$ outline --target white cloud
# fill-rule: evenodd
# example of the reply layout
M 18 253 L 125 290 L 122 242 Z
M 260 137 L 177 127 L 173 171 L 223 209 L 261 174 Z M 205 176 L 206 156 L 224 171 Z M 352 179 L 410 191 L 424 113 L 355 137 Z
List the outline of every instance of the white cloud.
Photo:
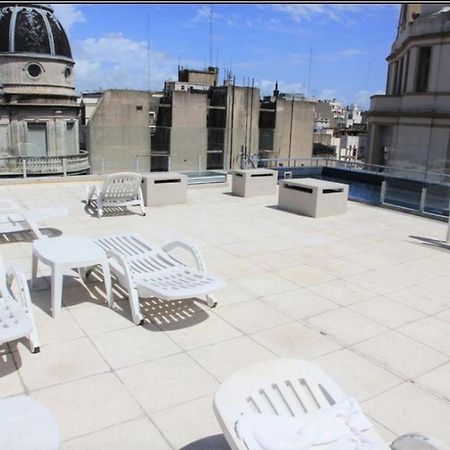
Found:
M 361 90 L 354 93 L 353 97 L 352 102 L 357 104 L 364 110 L 368 110 L 370 106 L 370 97 L 374 95 L 377 95 L 384 94 L 384 91 L 379 90 L 374 92 L 371 92 L 367 90 Z
M 72 26 L 77 23 L 85 22 L 85 18 L 81 10 L 77 9 L 77 5 L 56 3 L 51 5 L 58 20 L 60 21 L 67 33 L 69 33 Z
M 280 92 L 289 93 L 305 93 L 305 87 L 303 83 L 289 83 L 282 80 L 278 80 L 278 88 Z M 264 79 L 260 81 L 255 81 L 255 86 L 259 88 L 261 95 L 271 95 L 274 89 L 276 81 Z
M 145 41 L 134 41 L 126 37 L 121 33 L 111 33 L 99 38 L 90 38 L 72 43 L 75 65 L 76 86 L 78 91 L 98 89 L 99 88 L 148 89 L 148 67 L 150 71 L 150 89 L 162 89 L 165 80 L 176 79 L 177 61 L 172 56 L 153 50 L 150 46 L 150 52 Z
M 319 19 L 332 20 L 337 22 L 352 23 L 351 17 L 355 18 L 360 14 L 370 15 L 382 9 L 389 9 L 394 12 L 398 12 L 398 5 L 384 5 L 380 4 L 376 5 L 366 4 L 275 4 L 266 6 L 290 16 L 293 21 L 300 22 L 310 22 Z
M 313 59 L 328 62 L 333 61 L 337 61 L 349 59 L 356 57 L 362 56 L 368 54 L 368 52 L 358 49 L 354 48 L 346 49 L 331 53 L 318 55 L 316 57 L 313 53 Z

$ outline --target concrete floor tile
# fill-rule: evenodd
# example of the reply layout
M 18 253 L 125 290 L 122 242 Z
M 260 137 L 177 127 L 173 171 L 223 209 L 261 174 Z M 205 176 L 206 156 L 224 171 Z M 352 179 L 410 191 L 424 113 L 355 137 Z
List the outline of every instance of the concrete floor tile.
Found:
M 241 336 L 242 332 L 238 330 L 237 323 L 233 326 L 228 323 L 220 317 L 220 314 L 212 313 L 198 321 L 197 319 L 198 315 L 193 315 L 190 320 L 186 320 L 182 326 L 175 325 L 167 323 L 158 326 L 169 338 L 177 343 L 179 347 L 185 350 L 190 350 L 199 347 Z M 215 309 L 216 313 L 220 311 Z
M 292 319 L 286 315 L 278 311 L 274 308 L 259 300 L 252 300 L 254 301 L 242 302 L 237 304 L 226 306 L 217 310 L 217 314 L 228 322 L 233 324 L 236 328 L 245 333 L 252 333 L 261 330 L 274 327 L 286 323 L 292 322 Z
M 307 289 L 320 295 L 340 305 L 345 306 L 361 301 L 367 300 L 376 296 L 377 294 L 355 285 L 342 279 L 339 279 L 307 287 Z
M 2 398 L 5 397 L 20 394 L 24 392 L 24 387 L 19 375 L 12 353 L 5 353 L 0 354 L 0 394 Z
M 213 393 L 218 387 L 218 382 L 193 360 L 183 353 L 155 360 L 134 366 L 118 370 L 117 374 L 127 388 L 140 403 L 148 414 L 164 409 Z
M 41 347 L 41 352 L 36 354 L 31 354 L 28 348 L 18 347 L 18 351 L 13 352 L 14 358 L 19 369 L 19 372 L 27 389 L 31 391 L 49 386 L 66 382 L 110 370 L 108 366 L 98 352 L 87 338 L 80 338 L 72 340 L 49 344 Z
M 448 358 L 442 354 L 418 342 L 395 331 L 391 331 L 355 345 L 354 348 L 358 351 L 374 359 L 386 367 L 408 378 L 414 378 L 446 362 Z
M 270 295 L 282 292 L 286 292 L 298 288 L 298 285 L 272 273 L 267 273 L 261 274 L 245 276 L 234 280 L 235 285 L 240 286 L 254 294 L 260 296 Z
M 307 322 L 323 332 L 337 338 L 346 344 L 349 345 L 359 342 L 387 331 L 387 328 L 371 320 L 344 308 L 334 310 L 308 318 Z
M 322 335 L 316 331 L 314 331 L 302 324 L 298 323 L 291 323 L 289 324 L 252 334 L 252 338 L 271 351 L 279 357 L 286 358 L 292 358 L 311 359 L 336 350 L 342 347 L 339 344 L 327 337 Z
M 403 379 L 382 368 L 365 358 L 348 349 L 342 349 L 314 359 L 314 362 L 324 369 L 342 388 L 347 394 L 353 396 L 360 402 L 373 397 L 403 382 Z
M 143 416 L 143 412 L 136 401 L 132 398 L 123 384 L 111 373 L 86 378 L 33 392 L 32 397 L 41 402 L 49 409 L 54 416 L 59 426 L 62 441 L 68 440 L 91 433 Z
M 283 293 L 268 296 L 262 298 L 262 301 L 274 307 L 288 316 L 298 320 L 328 311 L 339 308 L 339 305 L 326 299 L 320 295 L 316 294 L 305 288 L 299 288 L 294 290 Z
M 339 276 L 337 274 L 329 273 L 322 270 L 319 270 L 309 266 L 304 265 L 302 266 L 296 266 L 281 270 L 276 271 L 275 273 L 280 276 L 285 278 L 288 280 L 293 282 L 302 287 L 305 287 L 325 282 L 330 281 L 337 278 Z
M 408 336 L 445 354 L 450 357 L 450 328 L 449 324 L 437 319 L 433 317 L 427 317 L 399 328 L 397 331 Z
M 416 378 L 415 381 L 417 384 L 422 385 L 436 393 L 440 396 L 446 398 L 450 403 L 450 363 L 447 363 L 438 367 Z
M 450 442 L 450 428 L 448 425 L 448 417 L 450 417 L 450 406 L 448 402 L 444 402 L 431 395 L 419 387 L 407 382 L 401 385 L 393 388 L 378 396 L 361 404 L 364 411 L 383 425 L 394 431 L 398 435 L 413 431 L 433 436 L 445 442 Z
M 151 415 L 152 419 L 161 430 L 175 449 L 188 448 L 218 450 L 230 450 L 223 435 L 220 427 L 214 415 L 212 407 L 213 401 L 213 396 L 211 395 L 203 398 L 185 403 Z
M 419 319 L 425 317 L 425 314 L 406 306 L 401 303 L 394 301 L 384 297 L 377 297 L 372 299 L 354 304 L 348 307 L 352 310 L 390 328 L 396 328 Z
M 77 438 L 62 443 L 62 450 L 122 450 L 126 449 L 139 450 L 169 450 L 172 448 L 167 442 L 156 427 L 152 424 L 148 418 L 138 418 L 121 424 L 112 426 L 96 432 Z
M 238 370 L 246 366 L 258 361 L 274 358 L 274 354 L 249 338 L 244 336 L 224 342 L 193 350 L 189 353 L 199 364 L 221 381 L 223 381 L 232 374 Z
M 181 352 L 181 349 L 175 344 L 162 332 L 157 327 L 150 325 L 144 326 L 135 326 L 95 335 L 91 337 L 93 343 L 98 350 L 112 368 L 115 369 L 140 363 L 160 357 Z

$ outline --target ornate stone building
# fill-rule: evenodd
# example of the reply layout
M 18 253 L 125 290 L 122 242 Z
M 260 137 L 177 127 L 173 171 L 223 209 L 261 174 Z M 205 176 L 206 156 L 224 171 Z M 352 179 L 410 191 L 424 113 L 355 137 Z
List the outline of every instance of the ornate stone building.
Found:
M 435 172 L 447 175 L 450 171 L 450 4 L 433 4 L 403 4 L 401 8 L 396 39 L 392 45 L 391 54 L 387 57 L 388 65 L 388 72 L 385 95 L 372 96 L 369 116 L 369 136 L 367 162 L 385 165 L 393 168 Z
M 39 4 L 12 4 L 2 3 L 0 7 L 0 174 L 21 173 L 25 166 L 28 174 L 84 172 L 89 168 L 86 154 L 81 156 L 79 148 L 78 119 L 80 109 L 75 92 L 73 71 L 74 63 L 68 38 L 62 26 L 55 16 L 51 7 Z

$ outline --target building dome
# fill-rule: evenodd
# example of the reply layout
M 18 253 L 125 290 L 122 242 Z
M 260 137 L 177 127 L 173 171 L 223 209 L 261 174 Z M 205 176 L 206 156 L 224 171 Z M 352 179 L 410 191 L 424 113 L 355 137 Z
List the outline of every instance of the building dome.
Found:
M 62 26 L 55 16 L 52 8 L 48 5 L 32 4 L 16 4 L 10 3 L 0 5 L 0 53 L 21 54 L 36 54 L 50 56 L 67 58 L 72 59 L 71 50 L 67 36 Z

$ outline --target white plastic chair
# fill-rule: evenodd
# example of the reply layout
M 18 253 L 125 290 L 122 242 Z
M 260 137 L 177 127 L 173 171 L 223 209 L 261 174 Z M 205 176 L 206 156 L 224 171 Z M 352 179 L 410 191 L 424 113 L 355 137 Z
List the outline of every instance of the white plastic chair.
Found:
M 24 395 L 19 395 L 6 398 L 0 400 L 0 448 L 3 450 L 56 450 L 60 448 L 60 434 L 58 426 L 54 418 L 48 409 L 43 405 L 31 397 Z
M 147 298 L 154 297 L 164 300 L 175 300 L 186 299 L 205 295 L 207 304 L 210 308 L 217 305 L 210 293 L 225 287 L 226 283 L 221 279 L 206 272 L 204 261 L 198 250 L 192 245 L 183 241 L 174 241 L 161 248 L 147 243 L 138 234 L 124 234 L 96 238 L 95 242 L 104 249 L 109 258 L 111 271 L 128 292 L 133 319 L 136 325 L 143 323 L 143 316 L 140 310 L 139 297 Z M 175 248 L 181 248 L 189 252 L 195 260 L 196 268 L 191 268 L 178 261 L 168 253 Z
M 96 204 L 98 216 L 102 217 L 104 207 L 113 207 L 136 206 L 140 206 L 142 215 L 145 216 L 145 211 L 141 187 L 142 177 L 140 174 L 131 172 L 124 172 L 107 175 L 102 186 L 89 186 L 86 191 L 86 205 L 90 205 L 93 200 L 96 200 Z
M 250 450 L 236 433 L 235 425 L 242 413 L 261 413 L 292 417 L 301 417 L 332 405 L 344 399 L 346 395 L 331 377 L 317 366 L 307 361 L 290 359 L 275 359 L 255 364 L 237 372 L 220 385 L 215 395 L 213 405 L 214 411 L 226 439 L 232 450 Z M 390 446 L 385 444 L 374 428 L 370 429 L 363 433 L 374 442 L 380 450 L 448 450 L 448 448 L 434 439 L 417 434 L 407 434 L 396 439 Z
M 0 233 L 7 233 L 30 230 L 35 234 L 36 238 L 40 238 L 44 237 L 39 229 L 39 222 L 48 218 L 66 214 L 68 213 L 68 209 L 64 207 L 55 207 L 27 210 L 19 206 L 15 201 L 8 199 L 0 199 Z
M 1 295 L 0 302 L 0 344 L 8 342 L 24 337 L 28 337 L 31 352 L 36 353 L 40 351 L 38 338 L 28 286 L 25 276 L 16 268 L 12 267 L 5 271 L 3 260 L 0 254 L 0 291 Z M 11 288 L 14 281 L 17 285 L 16 294 L 13 293 Z

